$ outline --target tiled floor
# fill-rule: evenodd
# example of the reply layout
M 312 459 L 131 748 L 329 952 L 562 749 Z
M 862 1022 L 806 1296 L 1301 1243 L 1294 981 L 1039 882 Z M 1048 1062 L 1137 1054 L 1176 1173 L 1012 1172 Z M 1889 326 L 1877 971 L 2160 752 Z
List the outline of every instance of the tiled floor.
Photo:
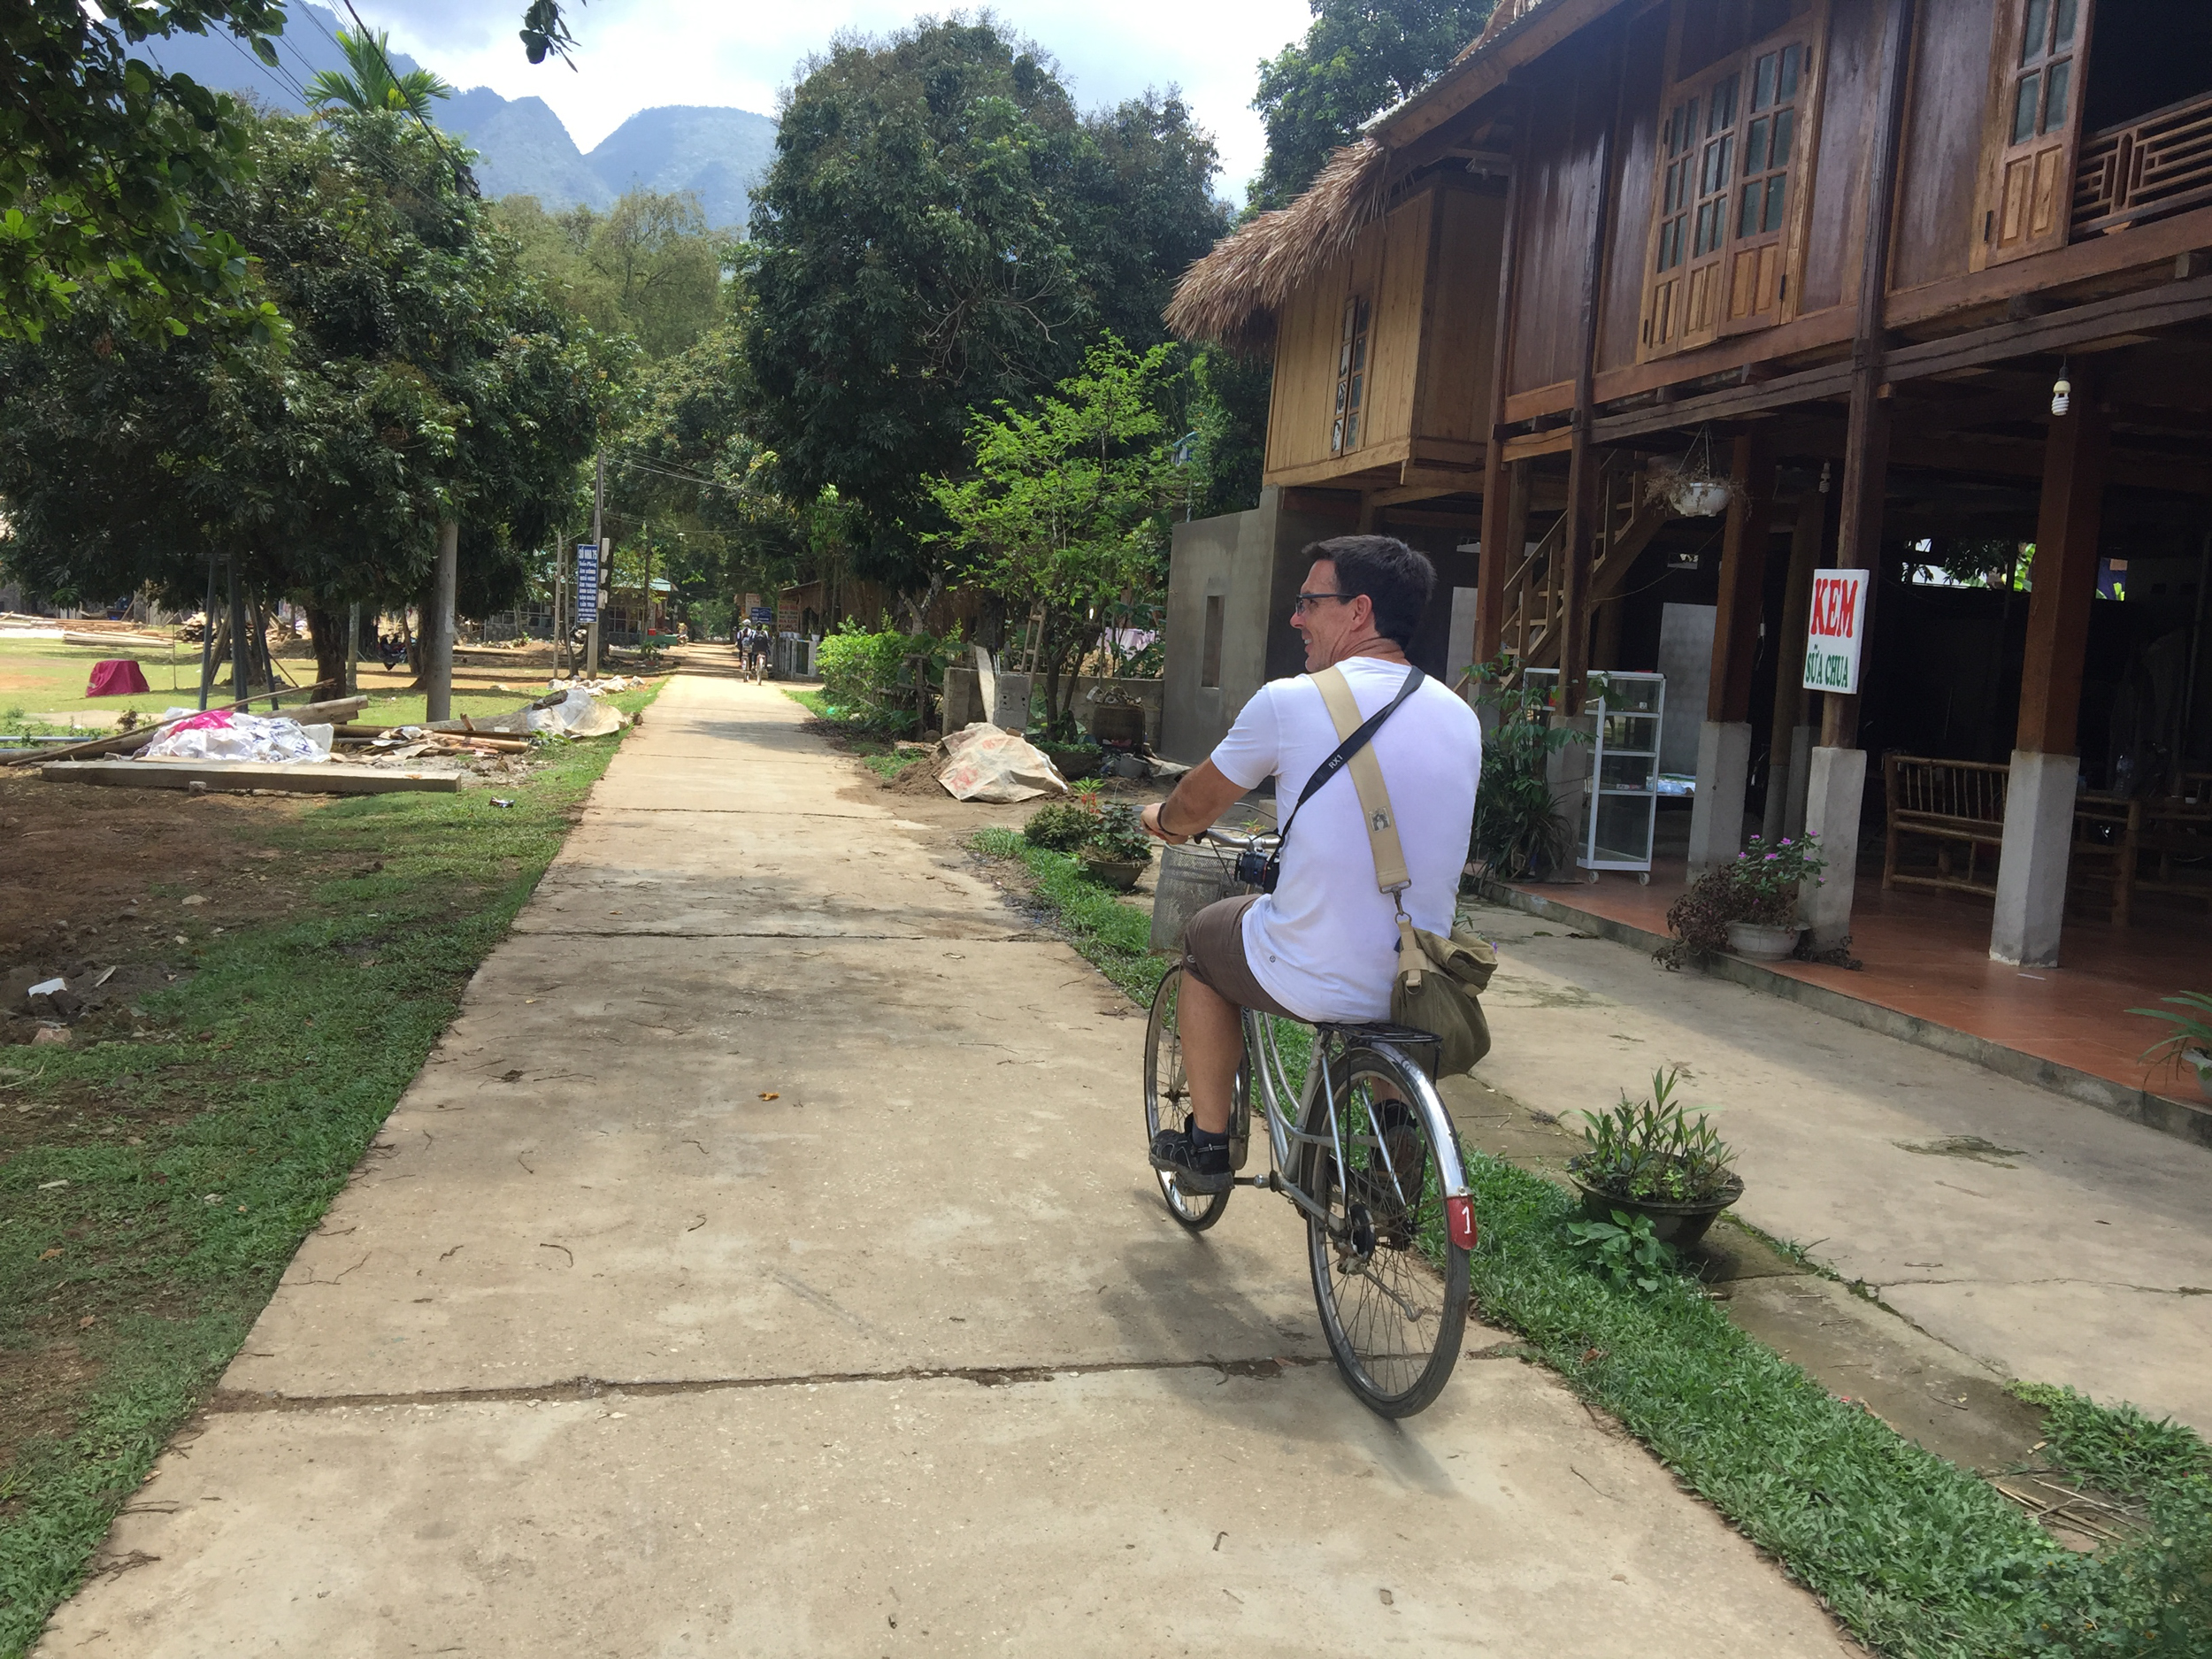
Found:
M 2191 1075 L 2143 1062 L 2140 1052 L 2167 1031 L 2161 1024 L 2126 1012 L 2179 990 L 2212 990 L 2212 919 L 2200 909 L 2158 912 L 2139 902 L 2134 923 L 2124 929 L 2069 914 L 2058 968 L 2019 969 L 1988 958 L 1992 902 L 1970 895 L 1901 889 L 1883 893 L 1878 862 L 1860 872 L 1854 897 L 1852 951 L 1865 965 L 1857 971 L 1793 962 L 1770 964 L 1778 972 L 2117 1082 L 2185 1100 L 2201 1102 Z M 1666 933 L 1665 913 L 1685 887 L 1683 861 L 1663 856 L 1646 887 L 1631 875 L 1606 872 L 1594 885 L 1532 885 L 1532 893 L 1657 933 Z

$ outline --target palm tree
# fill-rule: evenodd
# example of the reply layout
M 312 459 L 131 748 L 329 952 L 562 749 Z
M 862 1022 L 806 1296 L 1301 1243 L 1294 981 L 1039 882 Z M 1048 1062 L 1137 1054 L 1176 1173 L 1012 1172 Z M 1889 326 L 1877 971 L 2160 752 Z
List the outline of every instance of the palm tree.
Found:
M 455 89 L 434 72 L 419 69 L 395 77 L 389 62 L 388 31 L 378 30 L 373 36 L 340 30 L 334 36 L 349 65 L 351 73 L 330 69 L 318 72 L 306 88 L 309 104 L 319 111 L 335 105 L 357 111 L 384 110 L 424 115 L 432 100 L 449 97 Z

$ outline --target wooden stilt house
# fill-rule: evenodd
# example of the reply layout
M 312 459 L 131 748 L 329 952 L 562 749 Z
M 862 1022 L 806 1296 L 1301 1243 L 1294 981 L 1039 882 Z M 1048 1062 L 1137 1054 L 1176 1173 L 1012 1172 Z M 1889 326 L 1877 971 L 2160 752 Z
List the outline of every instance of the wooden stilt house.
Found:
M 1509 649 L 1578 687 L 1593 667 L 1650 667 L 1676 603 L 1709 613 L 1689 868 L 1732 857 L 1751 819 L 1899 847 L 1886 879 L 1924 878 L 1993 898 L 1992 955 L 2024 964 L 2055 961 L 2067 895 L 2125 914 L 2131 892 L 2212 883 L 2212 828 L 2190 815 L 2212 799 L 2212 689 L 2206 616 L 2212 505 L 2212 8 L 2163 0 L 1502 0 L 1486 31 L 1429 88 L 1377 119 L 1315 196 L 1231 237 L 1189 273 L 1169 319 L 1189 335 L 1271 343 L 1277 367 L 1266 480 L 1285 489 L 1339 491 L 1345 519 L 1380 525 L 1394 513 L 1479 514 L 1480 550 L 1468 657 Z M 1857 694 L 1803 692 L 1797 682 L 1817 569 L 1866 572 L 1870 616 Z M 1706 457 L 1734 486 L 1724 519 L 1678 517 L 1665 486 Z M 1818 938 L 1847 934 L 1853 888 L 1847 867 L 1810 900 Z M 1959 584 L 1980 549 L 1993 575 Z

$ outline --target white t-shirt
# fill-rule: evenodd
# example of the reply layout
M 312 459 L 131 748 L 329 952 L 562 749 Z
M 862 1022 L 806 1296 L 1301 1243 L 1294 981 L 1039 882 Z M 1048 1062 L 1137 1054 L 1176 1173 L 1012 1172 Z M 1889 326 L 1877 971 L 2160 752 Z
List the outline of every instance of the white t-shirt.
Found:
M 1248 907 L 1242 924 L 1245 951 L 1255 979 L 1278 1002 L 1312 1021 L 1385 1020 L 1397 967 L 1395 910 L 1378 887 L 1371 844 L 1348 766 L 1330 780 L 1305 803 L 1284 847 L 1277 890 Z M 1386 720 L 1371 742 L 1389 794 L 1412 886 L 1404 896 L 1407 913 L 1418 928 L 1448 934 L 1469 847 L 1481 759 L 1481 732 L 1472 709 L 1432 678 Z M 1248 790 L 1275 776 L 1279 820 L 1286 822 L 1308 780 L 1341 741 L 1310 675 L 1267 682 L 1247 704 L 1210 758 L 1225 777 Z M 1359 656 L 1339 664 L 1363 719 L 1397 695 L 1409 669 L 1404 664 Z

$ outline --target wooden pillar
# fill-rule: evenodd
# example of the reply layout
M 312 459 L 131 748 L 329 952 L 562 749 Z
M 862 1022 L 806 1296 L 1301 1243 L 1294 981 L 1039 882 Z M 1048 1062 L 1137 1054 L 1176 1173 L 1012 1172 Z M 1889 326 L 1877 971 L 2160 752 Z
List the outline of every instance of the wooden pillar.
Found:
M 1749 720 L 1753 672 L 1758 652 L 1776 469 L 1766 434 L 1757 432 L 1733 440 L 1731 474 L 1736 491 L 1724 527 L 1707 718 L 1739 724 Z
M 2053 965 L 2059 961 L 2078 787 L 2078 723 L 2084 661 L 2098 568 L 2098 545 L 2109 433 L 2108 419 L 2088 372 L 2076 375 L 2070 412 L 2052 419 L 2047 430 L 2016 747 L 2011 757 L 1989 954 L 1996 960 L 2025 965 Z
M 1593 452 L 1590 437 L 1594 419 L 1595 359 L 1609 217 L 1614 140 L 1625 73 L 1624 26 L 1615 26 L 1606 42 L 1616 61 L 1615 88 L 1606 105 L 1594 159 L 1594 188 L 1588 194 L 1590 222 L 1581 274 L 1578 354 L 1571 431 L 1567 518 L 1563 552 L 1564 576 L 1561 622 L 1563 632 L 1560 664 L 1563 710 L 1578 714 L 1584 704 L 1592 619 L 1588 598 L 1594 537 L 1599 513 L 1598 473 L 1601 457 Z M 1593 77 L 1577 81 L 1578 106 L 1582 89 Z
M 1789 567 L 1778 624 L 1776 684 L 1772 709 L 1768 790 L 1761 833 L 1770 842 L 1801 833 L 1810 742 L 1805 718 L 1807 695 L 1801 685 L 1813 575 L 1822 558 L 1829 494 L 1809 484 L 1800 498 L 1792 541 Z
M 1519 167 L 1514 166 L 1509 173 L 1498 281 L 1498 299 L 1491 356 L 1493 381 L 1488 390 L 1475 657 L 1479 664 L 1493 660 L 1503 644 L 1503 604 L 1507 578 L 1521 557 L 1525 539 L 1526 499 L 1525 465 L 1509 469 L 1504 456 L 1504 410 L 1510 380 L 1512 322 L 1517 271 L 1517 221 L 1521 196 Z M 1525 96 L 1516 107 L 1515 127 L 1525 126 Z M 1511 496 L 1517 488 L 1520 503 L 1517 531 L 1513 526 Z
M 2087 370 L 2077 370 L 2070 413 L 2051 419 L 2046 445 L 2016 748 L 2035 753 L 2070 756 L 2078 753 L 2078 720 L 2090 614 L 2097 580 L 2099 533 L 2109 434 L 2109 416 L 2100 404 Z

